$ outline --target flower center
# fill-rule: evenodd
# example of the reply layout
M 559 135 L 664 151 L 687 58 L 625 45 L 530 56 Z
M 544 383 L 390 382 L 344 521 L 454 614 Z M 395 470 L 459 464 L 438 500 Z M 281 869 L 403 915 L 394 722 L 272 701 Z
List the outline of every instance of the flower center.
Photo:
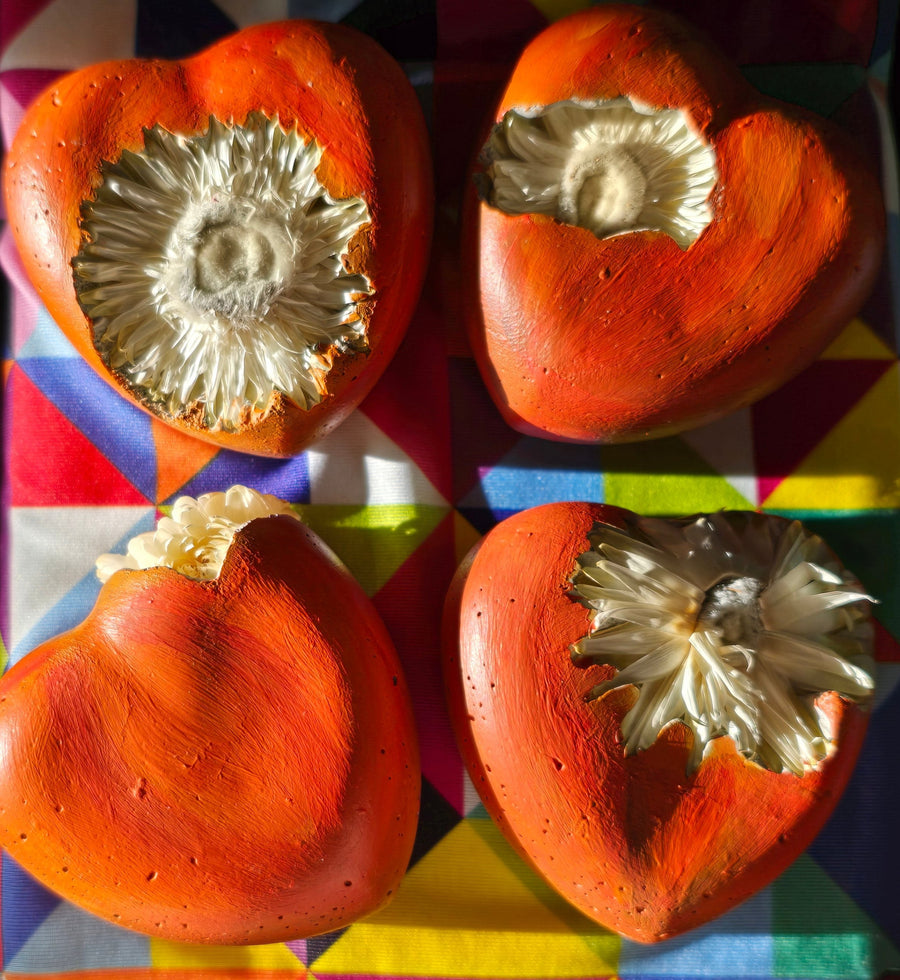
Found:
M 564 222 L 586 228 L 599 237 L 625 231 L 635 226 L 644 207 L 648 179 L 634 155 L 622 147 L 610 144 L 587 147 L 579 153 L 573 153 L 561 178 L 558 215 Z
M 696 631 L 715 631 L 720 637 L 725 645 L 738 645 L 755 649 L 762 625 L 758 601 L 759 596 L 765 584 L 757 578 L 746 576 L 727 578 L 708 590 L 697 618 Z
M 190 208 L 174 230 L 169 245 L 169 266 L 166 279 L 172 298 L 177 300 L 181 314 L 204 318 L 209 315 L 215 323 L 217 316 L 240 320 L 265 315 L 269 305 L 289 280 L 292 270 L 294 250 L 282 219 L 261 212 L 252 201 L 214 193 L 208 201 Z

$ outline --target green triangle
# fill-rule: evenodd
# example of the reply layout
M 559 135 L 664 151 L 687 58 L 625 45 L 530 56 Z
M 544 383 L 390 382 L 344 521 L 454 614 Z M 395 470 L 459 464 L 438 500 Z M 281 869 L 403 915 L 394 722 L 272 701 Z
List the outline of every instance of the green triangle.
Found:
M 301 519 L 325 541 L 345 563 L 369 597 L 375 595 L 434 530 L 449 511 L 447 506 L 412 504 L 387 504 L 368 506 L 344 505 L 300 505 L 295 508 Z
M 797 519 L 825 540 L 840 558 L 843 564 L 857 576 L 868 592 L 881 601 L 873 613 L 894 638 L 900 641 L 900 605 L 892 600 L 900 591 L 900 571 L 895 556 L 900 553 L 900 513 L 894 510 L 853 512 L 803 511 L 771 511 L 782 516 Z
M 781 977 L 804 977 L 810 980 L 862 980 L 882 975 L 883 971 L 900 967 L 900 953 L 883 932 L 810 856 L 804 854 L 774 883 L 772 894 L 772 916 L 774 936 L 774 975 Z
M 651 442 L 616 445 L 603 448 L 601 457 L 604 474 L 604 502 L 624 507 L 643 515 L 684 515 L 728 509 L 755 509 L 753 505 L 684 441 L 676 436 Z
M 798 64 L 756 65 L 743 67 L 741 71 L 751 84 L 766 95 L 802 106 L 824 116 L 830 116 L 851 96 L 866 83 L 866 70 L 855 64 L 830 64 L 804 63 Z

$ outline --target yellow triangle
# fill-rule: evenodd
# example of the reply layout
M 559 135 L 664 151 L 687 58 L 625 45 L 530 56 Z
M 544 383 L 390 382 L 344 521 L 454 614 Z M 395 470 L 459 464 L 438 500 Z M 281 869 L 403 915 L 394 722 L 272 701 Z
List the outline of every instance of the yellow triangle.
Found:
M 823 439 L 792 474 L 779 484 L 763 504 L 768 509 L 803 510 L 841 510 L 888 509 L 900 507 L 900 374 L 896 366 L 885 374 Z
M 565 16 L 589 7 L 594 0 L 531 0 L 533 6 L 537 8 L 549 22 L 558 20 Z
M 305 976 L 307 972 L 305 967 L 286 945 L 280 943 L 264 945 L 232 946 L 209 946 L 177 943 L 151 938 L 150 943 L 151 965 L 155 968 L 232 968 L 278 970 L 291 971 L 291 977 Z
M 311 966 L 316 975 L 345 974 L 527 978 L 536 976 L 577 977 L 615 974 L 620 946 L 620 939 L 576 913 L 547 888 L 548 905 L 524 881 L 536 877 L 503 841 L 510 855 L 504 860 L 473 824 L 490 822 L 466 820 L 459 824 L 411 868 L 391 904 L 368 919 L 354 925 Z
M 842 332 L 820 356 L 824 359 L 851 360 L 858 359 L 891 360 L 896 358 L 895 352 L 878 337 L 864 321 L 854 318 Z
M 481 539 L 482 535 L 471 523 L 459 513 L 454 512 L 454 536 L 456 565 L 460 564 L 470 551 Z

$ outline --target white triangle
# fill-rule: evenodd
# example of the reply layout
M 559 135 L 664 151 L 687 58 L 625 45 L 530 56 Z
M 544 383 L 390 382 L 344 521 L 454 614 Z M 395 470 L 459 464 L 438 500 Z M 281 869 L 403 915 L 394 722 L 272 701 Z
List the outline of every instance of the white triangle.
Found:
M 54 0 L 27 24 L 6 48 L 0 60 L 0 70 L 5 71 L 18 68 L 74 69 L 100 61 L 133 57 L 138 0 L 121 0 L 113 4 L 105 0 L 82 0 L 75 11 L 70 0 Z
M 148 967 L 152 966 L 148 938 L 108 923 L 63 900 L 38 927 L 12 959 L 5 964 L 10 971 L 41 974 L 61 971 Z
M 754 506 L 758 505 L 758 485 L 755 471 L 753 433 L 750 409 L 744 408 L 716 421 L 681 434 L 680 438 L 692 448 L 732 486 Z
M 310 503 L 316 505 L 355 505 L 418 504 L 447 506 L 447 502 L 408 455 L 379 428 L 360 411 L 356 411 L 332 433 L 307 451 L 310 486 Z
M 94 577 L 94 562 L 101 553 L 120 550 L 117 546 L 124 536 L 130 536 L 138 521 L 152 527 L 155 522 L 155 509 L 131 506 L 109 507 L 14 507 L 10 509 L 10 569 L 9 596 L 11 615 L 11 654 L 15 660 L 28 651 L 16 648 L 42 618 L 82 581 L 96 581 L 96 585 L 73 597 L 73 608 L 65 612 L 74 625 L 87 614 L 101 585 Z

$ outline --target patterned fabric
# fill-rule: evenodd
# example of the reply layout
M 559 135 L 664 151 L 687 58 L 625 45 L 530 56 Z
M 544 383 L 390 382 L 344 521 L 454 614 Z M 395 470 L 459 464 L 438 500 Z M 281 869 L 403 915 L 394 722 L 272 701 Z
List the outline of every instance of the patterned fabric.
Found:
M 900 222 L 885 89 L 897 8 L 891 0 L 734 0 L 674 0 L 661 4 L 699 21 L 764 90 L 836 116 L 881 158 L 889 208 L 890 248 L 883 276 L 870 303 L 820 360 L 779 393 L 714 425 L 677 437 L 634 446 L 589 449 L 522 438 L 504 425 L 485 392 L 463 340 L 458 296 L 457 211 L 466 165 L 492 100 L 520 46 L 548 21 L 583 5 L 579 0 L 256 0 L 1 0 L 0 119 L 7 144 L 28 101 L 59 72 L 96 60 L 140 54 L 180 57 L 247 23 L 296 15 L 342 20 L 374 35 L 403 63 L 419 92 L 434 136 L 438 202 L 432 271 L 402 351 L 362 408 L 322 444 L 289 461 L 268 461 L 216 450 L 173 433 L 126 404 L 85 366 L 37 301 L 6 232 L 0 246 L 10 299 L 4 362 L 4 431 L 2 636 L 9 662 L 82 619 L 98 594 L 93 559 L 153 525 L 159 509 L 184 492 L 193 495 L 239 482 L 286 498 L 349 565 L 377 606 L 398 646 L 415 700 L 423 757 L 423 806 L 412 866 L 391 906 L 340 933 L 273 946 L 214 948 L 160 942 L 110 926 L 52 895 L 3 855 L 0 961 L 10 979 L 76 973 L 93 977 L 580 977 L 667 978 L 710 977 L 867 978 L 900 970 L 900 847 L 895 729 L 900 715 L 900 383 L 896 331 L 900 306 Z M 465 775 L 450 731 L 440 683 L 438 636 L 443 594 L 458 560 L 499 519 L 525 507 L 562 498 L 604 501 L 655 514 L 756 507 L 800 517 L 825 537 L 879 600 L 879 693 L 863 755 L 845 797 L 812 848 L 770 887 L 709 926 L 656 947 L 639 947 L 589 923 L 552 893 L 509 848 L 487 817 Z

